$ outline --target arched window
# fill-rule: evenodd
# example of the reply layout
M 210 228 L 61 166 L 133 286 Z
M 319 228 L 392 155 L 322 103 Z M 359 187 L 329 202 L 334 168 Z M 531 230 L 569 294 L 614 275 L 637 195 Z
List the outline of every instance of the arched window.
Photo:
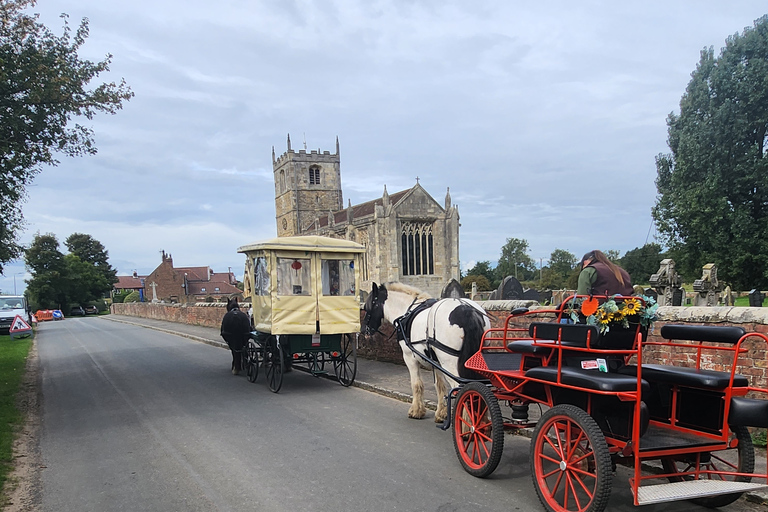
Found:
M 434 261 L 432 223 L 402 222 L 401 234 L 402 273 L 404 276 L 413 275 L 430 275 L 434 274 Z
M 319 185 L 320 183 L 320 168 L 316 166 L 314 166 L 309 168 L 309 184 L 312 185 Z
M 281 169 L 280 174 L 280 191 L 281 193 L 285 192 L 286 188 L 285 175 L 285 171 Z

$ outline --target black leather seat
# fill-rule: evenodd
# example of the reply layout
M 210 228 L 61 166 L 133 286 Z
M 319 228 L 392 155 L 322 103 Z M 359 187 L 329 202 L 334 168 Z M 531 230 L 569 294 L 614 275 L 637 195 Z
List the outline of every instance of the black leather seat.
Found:
M 579 368 L 563 366 L 560 371 L 561 383 L 592 390 L 608 392 L 629 392 L 637 390 L 637 381 L 636 377 L 615 373 L 608 373 L 595 370 L 586 370 Z M 554 366 L 530 368 L 524 376 L 555 383 L 558 377 L 558 368 Z M 642 381 L 643 392 L 649 392 L 650 388 L 647 381 Z
M 764 428 L 768 428 L 768 400 L 762 400 L 738 397 L 731 398 L 731 406 L 728 421 L 730 425 L 737 426 L 747 426 Z
M 642 366 L 642 378 L 652 382 L 665 383 L 697 388 L 720 390 L 727 388 L 730 380 L 730 373 L 725 372 L 674 366 L 649 364 Z M 749 386 L 748 378 L 737 374 L 734 378 L 733 387 L 744 387 Z M 636 377 L 637 367 L 633 365 L 629 365 L 618 370 L 620 374 Z

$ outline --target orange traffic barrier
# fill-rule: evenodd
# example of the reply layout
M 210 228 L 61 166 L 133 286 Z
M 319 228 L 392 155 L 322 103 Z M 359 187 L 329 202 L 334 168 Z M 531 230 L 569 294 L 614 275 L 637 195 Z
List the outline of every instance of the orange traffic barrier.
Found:
M 46 321 L 53 320 L 53 311 L 51 310 L 38 310 L 35 314 L 37 321 Z

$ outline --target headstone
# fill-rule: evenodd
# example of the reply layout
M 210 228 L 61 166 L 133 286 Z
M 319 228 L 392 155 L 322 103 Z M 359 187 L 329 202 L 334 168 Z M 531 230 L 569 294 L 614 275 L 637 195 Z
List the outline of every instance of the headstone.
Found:
M 644 295 L 652 298 L 658 302 L 658 293 L 652 288 L 646 288 L 644 291 Z
M 447 285 L 443 289 L 440 296 L 442 298 L 466 298 L 466 294 L 463 289 L 460 283 L 455 279 L 451 279 Z
M 733 306 L 734 304 L 733 294 L 731 289 L 730 286 L 726 286 L 725 290 L 723 292 L 723 304 L 726 306 Z
M 551 290 L 546 290 L 542 292 L 539 292 L 539 298 L 538 300 L 540 304 L 552 304 L 553 295 L 553 291 Z
M 671 306 L 682 306 L 684 295 L 685 297 L 685 292 L 683 288 L 674 288 L 672 295 L 672 301 Z
M 657 291 L 656 301 L 661 306 L 671 305 L 672 301 L 672 297 L 675 288 L 679 288 L 681 284 L 681 280 L 679 275 L 675 270 L 675 263 L 673 259 L 666 258 L 661 261 L 659 270 L 655 273 L 651 275 L 649 281 L 652 287 Z
M 519 281 L 514 276 L 508 276 L 504 278 L 497 291 L 497 299 L 504 300 L 521 300 L 523 297 L 523 288 Z
M 493 290 L 490 295 L 489 294 L 488 300 L 497 300 L 498 290 Z
M 693 286 L 693 290 L 697 293 L 694 302 L 694 306 L 708 306 L 710 307 L 718 305 L 720 294 L 722 287 L 717 278 L 717 268 L 715 264 L 711 263 L 702 266 L 702 278 L 694 281 Z
M 748 298 L 749 296 L 749 307 L 762 307 L 763 302 L 765 297 L 758 289 L 754 289 L 749 292 Z
M 528 290 L 524 290 L 522 298 L 525 300 L 531 300 L 540 301 L 540 292 L 534 289 L 526 289 Z

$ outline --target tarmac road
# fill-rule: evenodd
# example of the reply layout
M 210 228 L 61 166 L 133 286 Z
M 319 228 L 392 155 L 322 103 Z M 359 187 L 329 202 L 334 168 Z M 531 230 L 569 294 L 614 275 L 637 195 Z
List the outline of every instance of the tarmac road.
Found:
M 53 512 L 110 511 L 231 511 L 238 510 L 373 511 L 396 510 L 482 511 L 543 510 L 534 491 L 528 467 L 528 439 L 507 435 L 501 465 L 489 479 L 477 479 L 465 473 L 456 459 L 450 434 L 436 429 L 432 420 L 417 421 L 406 419 L 407 404 L 296 371 L 287 374 L 280 394 L 270 393 L 261 374 L 255 384 L 229 374 L 230 352 L 171 334 L 90 316 L 40 324 L 37 341 L 42 372 L 43 418 L 41 449 L 43 460 L 42 510 Z M 625 473 L 619 471 L 608 510 L 670 511 L 680 509 L 681 503 L 633 508 Z M 741 502 L 732 510 L 744 510 L 752 505 Z M 686 503 L 685 510 L 705 510 Z

